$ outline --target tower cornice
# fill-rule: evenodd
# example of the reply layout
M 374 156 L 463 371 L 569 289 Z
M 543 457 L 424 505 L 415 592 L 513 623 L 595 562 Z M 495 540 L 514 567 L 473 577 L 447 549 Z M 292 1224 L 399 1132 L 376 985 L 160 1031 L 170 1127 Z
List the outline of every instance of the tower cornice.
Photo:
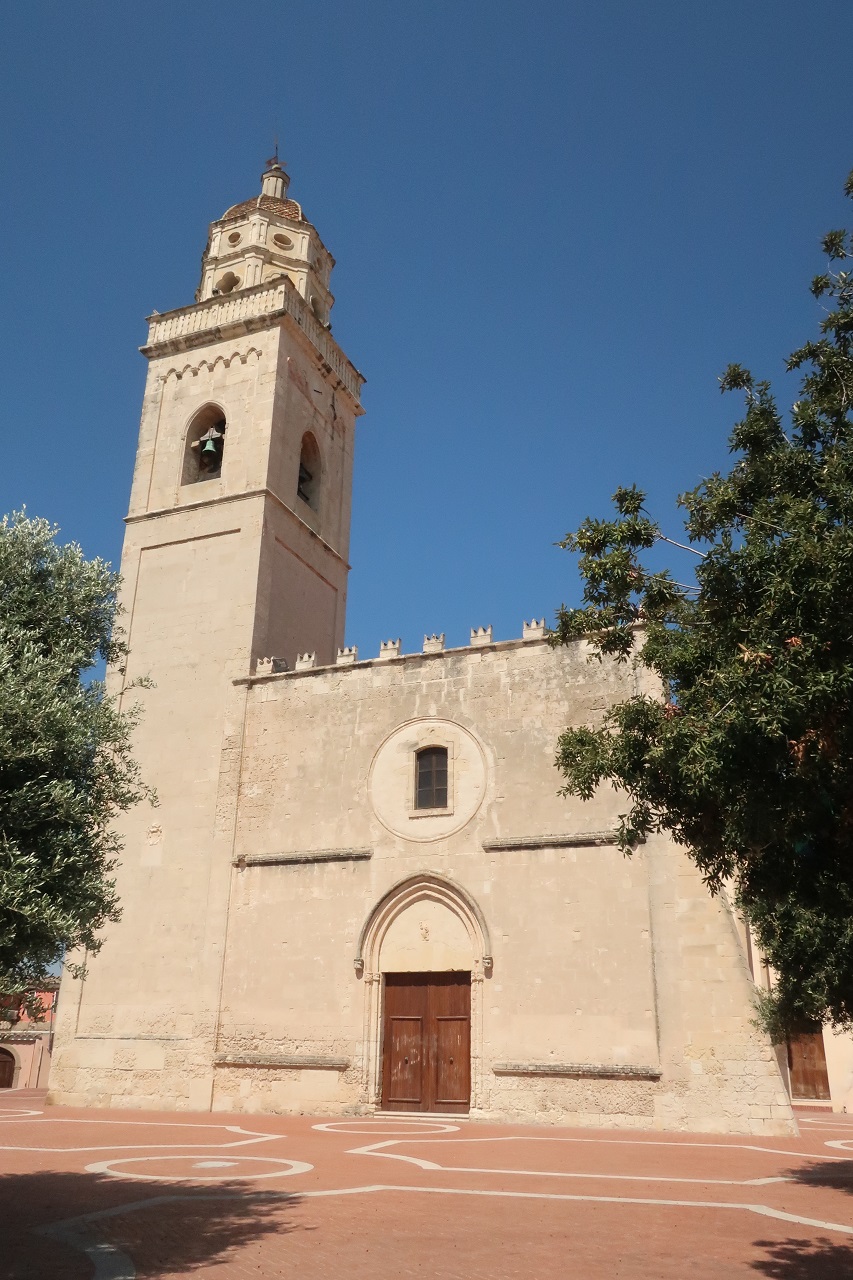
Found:
M 366 381 L 332 337 L 328 329 L 318 321 L 311 308 L 292 283 L 285 277 L 270 284 L 260 284 L 229 295 L 215 297 L 161 314 L 156 313 L 146 318 L 149 325 L 148 342 L 139 349 L 149 360 L 192 350 L 220 339 L 230 339 L 267 329 L 289 317 L 297 325 L 317 354 L 348 393 L 360 413 L 360 391 Z

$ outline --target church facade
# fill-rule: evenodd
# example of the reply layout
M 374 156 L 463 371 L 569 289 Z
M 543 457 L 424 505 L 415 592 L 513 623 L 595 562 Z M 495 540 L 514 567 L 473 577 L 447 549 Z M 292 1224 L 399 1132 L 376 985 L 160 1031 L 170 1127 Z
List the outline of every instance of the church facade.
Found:
M 160 805 L 138 807 L 120 821 L 125 844 L 118 884 L 124 911 L 82 980 L 64 977 L 51 1079 L 52 1100 L 76 1105 L 357 1114 L 386 1111 L 575 1124 L 782 1134 L 795 1128 L 783 1060 L 752 1024 L 754 989 L 746 940 L 725 900 L 711 898 L 684 852 L 657 836 L 626 859 L 614 845 L 620 798 L 608 788 L 586 803 L 557 796 L 556 739 L 566 725 L 592 723 L 641 679 L 633 669 L 589 662 L 584 643 L 553 650 L 540 620 L 524 622 L 517 640 L 495 642 L 490 628 L 475 628 L 466 647 L 446 649 L 443 636 L 426 637 L 422 652 L 405 654 L 393 639 L 368 656 L 343 643 L 353 454 L 363 379 L 330 334 L 332 257 L 288 191 L 288 175 L 276 161 L 263 174 L 261 194 L 230 209 L 211 226 L 196 302 L 149 321 L 148 373 L 122 565 L 130 664 L 109 676 L 113 693 L 144 706 L 134 750 Z M 146 675 L 153 688 L 128 687 Z

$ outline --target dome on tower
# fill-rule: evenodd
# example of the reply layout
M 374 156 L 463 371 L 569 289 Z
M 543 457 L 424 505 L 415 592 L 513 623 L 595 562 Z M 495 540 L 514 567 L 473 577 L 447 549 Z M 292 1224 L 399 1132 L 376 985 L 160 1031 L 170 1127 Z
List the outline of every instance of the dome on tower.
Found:
M 298 221 L 306 221 L 299 203 L 289 198 L 282 198 L 272 195 L 262 194 L 248 200 L 238 203 L 226 210 L 219 221 L 226 221 L 244 217 L 256 209 L 278 216 Z
M 268 162 L 261 179 L 261 194 L 232 206 L 225 212 L 220 221 L 229 221 L 245 217 L 254 211 L 259 210 L 268 214 L 299 222 L 305 222 L 301 206 L 287 195 L 290 179 L 283 165 L 279 160 L 276 147 L 276 154 Z

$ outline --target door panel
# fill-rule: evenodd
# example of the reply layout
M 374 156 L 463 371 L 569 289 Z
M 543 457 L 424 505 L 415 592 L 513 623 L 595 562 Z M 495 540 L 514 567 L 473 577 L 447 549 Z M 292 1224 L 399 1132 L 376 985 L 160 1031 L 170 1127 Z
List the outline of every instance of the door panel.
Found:
M 385 976 L 385 1001 L 383 1051 L 382 1107 L 392 1110 L 468 1112 L 470 1103 L 470 973 L 389 974 Z
M 400 1110 L 420 1110 L 426 1108 L 424 1091 L 425 1057 L 427 1045 L 426 1026 L 428 1002 L 424 985 L 411 981 L 411 975 L 390 975 L 385 984 L 385 1019 L 383 1049 L 383 1084 L 382 1107 Z
M 420 1017 L 406 1017 L 394 1016 L 389 1019 L 390 1041 L 388 1099 L 389 1104 L 410 1104 L 415 1108 L 422 1104 L 424 1020 Z
M 435 1106 L 440 1110 L 468 1109 L 470 1096 L 470 1018 L 458 1016 L 440 1017 L 435 1020 L 436 1049 L 435 1054 Z

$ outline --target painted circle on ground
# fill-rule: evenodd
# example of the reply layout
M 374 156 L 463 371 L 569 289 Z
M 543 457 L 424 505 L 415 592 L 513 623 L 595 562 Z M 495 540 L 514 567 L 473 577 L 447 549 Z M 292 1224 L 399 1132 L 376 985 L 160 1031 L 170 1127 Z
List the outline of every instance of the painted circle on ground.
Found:
M 13 1108 L 0 1108 L 0 1119 L 13 1118 L 21 1118 L 37 1116 L 41 1116 L 45 1113 L 39 1110 L 29 1110 Z
M 187 1155 L 170 1155 L 141 1156 L 96 1162 L 86 1166 L 86 1172 L 101 1173 L 125 1179 L 164 1182 L 211 1182 L 234 1179 L 243 1180 L 255 1180 L 297 1175 L 312 1171 L 314 1166 L 305 1162 L 267 1157 L 240 1156 L 228 1161 L 213 1161 L 201 1154 Z M 138 1170 L 138 1166 L 181 1161 L 185 1168 L 175 1173 L 149 1173 Z M 214 1168 L 224 1170 L 213 1174 L 199 1174 L 197 1170 Z
M 853 1150 L 853 1139 L 840 1139 L 838 1140 L 828 1140 L 823 1144 L 829 1147 L 848 1151 Z
M 313 1129 L 323 1132 L 347 1134 L 357 1136 L 367 1135 L 408 1137 L 417 1134 L 427 1134 L 457 1132 L 461 1126 L 454 1124 L 435 1121 L 404 1120 L 399 1122 L 373 1121 L 368 1119 L 363 1121 L 345 1121 L 329 1122 L 313 1125 Z

